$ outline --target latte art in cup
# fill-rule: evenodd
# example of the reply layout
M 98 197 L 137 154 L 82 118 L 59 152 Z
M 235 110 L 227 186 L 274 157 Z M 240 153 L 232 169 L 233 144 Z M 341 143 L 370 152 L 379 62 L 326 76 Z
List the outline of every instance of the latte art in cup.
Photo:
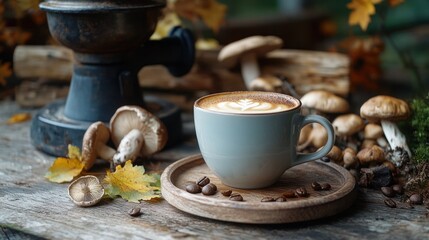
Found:
M 257 114 L 272 113 L 286 111 L 299 106 L 299 102 L 296 101 L 288 96 L 275 93 L 268 93 L 252 92 L 237 92 L 226 94 L 216 94 L 206 98 L 203 98 L 197 102 L 196 106 L 205 109 L 218 112 L 242 114 Z

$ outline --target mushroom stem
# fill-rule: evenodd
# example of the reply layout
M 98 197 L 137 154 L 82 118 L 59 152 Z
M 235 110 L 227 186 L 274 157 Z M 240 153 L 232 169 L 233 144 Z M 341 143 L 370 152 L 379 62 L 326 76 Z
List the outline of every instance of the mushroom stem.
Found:
M 128 160 L 134 161 L 140 154 L 142 147 L 144 143 L 144 138 L 143 134 L 140 130 L 136 129 L 132 129 L 128 134 L 124 136 L 119 145 L 116 153 L 114 154 L 113 159 L 114 164 L 117 165 L 121 164 L 127 161 Z
M 100 158 L 109 162 L 111 162 L 113 157 L 116 152 L 114 149 L 102 143 L 98 143 L 96 147 L 97 154 Z
M 407 144 L 405 135 L 401 132 L 395 123 L 387 120 L 381 120 L 381 125 L 385 136 L 389 144 L 391 149 L 394 150 L 398 147 L 403 148 L 408 154 L 410 158 L 411 156 L 411 152 Z
M 245 84 L 246 87 L 249 91 L 251 88 L 251 83 L 252 81 L 260 76 L 260 72 L 257 60 L 256 55 L 252 53 L 249 53 L 242 56 L 241 61 L 241 71 Z

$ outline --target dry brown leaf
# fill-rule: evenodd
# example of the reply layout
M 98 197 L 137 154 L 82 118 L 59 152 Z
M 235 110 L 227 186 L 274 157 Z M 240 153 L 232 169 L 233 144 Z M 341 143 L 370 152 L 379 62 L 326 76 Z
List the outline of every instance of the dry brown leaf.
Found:
M 347 7 L 352 10 L 352 11 L 349 16 L 349 24 L 352 25 L 358 25 L 362 28 L 361 29 L 365 31 L 367 29 L 369 22 L 370 24 L 371 18 L 370 20 L 371 15 L 375 14 L 376 10 L 374 5 L 379 3 L 383 0 L 352 0 L 351 2 L 347 4 Z
M 0 65 L 0 85 L 6 85 L 7 83 L 6 78 L 10 77 L 12 75 L 12 71 L 11 66 L 9 62 L 7 62 Z

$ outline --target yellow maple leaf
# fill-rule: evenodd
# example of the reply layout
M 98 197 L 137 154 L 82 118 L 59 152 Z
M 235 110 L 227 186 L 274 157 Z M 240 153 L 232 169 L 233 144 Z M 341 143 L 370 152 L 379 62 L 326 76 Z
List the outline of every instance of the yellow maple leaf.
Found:
M 81 161 L 81 153 L 79 147 L 71 145 L 70 143 L 68 146 L 68 158 L 73 159 L 77 159 Z
M 138 202 L 141 200 L 150 200 L 154 198 L 160 198 L 160 182 L 158 174 L 145 174 L 145 170 L 143 166 L 133 166 L 130 160 L 127 160 L 124 167 L 118 166 L 116 167 L 116 171 L 112 173 L 108 171 L 104 181 L 107 185 L 105 187 L 105 194 L 113 198 L 114 197 L 119 196 L 126 200 L 130 202 Z
M 55 160 L 49 169 L 45 176 L 49 181 L 59 183 L 70 182 L 72 181 L 74 177 L 78 176 L 82 171 L 84 167 L 84 163 L 79 160 L 81 159 L 69 158 L 64 158 L 60 157 Z
M 7 83 L 6 78 L 10 77 L 12 75 L 12 71 L 11 66 L 9 62 L 7 62 L 0 65 L 0 84 L 2 85 L 6 85 Z
M 7 120 L 7 124 L 12 124 L 19 123 L 27 121 L 31 119 L 31 114 L 27 113 L 18 113 L 13 115 Z
M 200 19 L 211 29 L 216 32 L 218 31 L 225 17 L 226 12 L 227 8 L 226 5 L 220 3 L 215 0 L 178 0 L 174 2 L 174 9 L 176 13 L 180 16 L 193 21 L 197 21 Z
M 349 17 L 349 24 L 352 25 L 358 25 L 362 28 L 361 29 L 365 31 L 367 28 L 371 20 L 370 16 L 374 14 L 375 14 L 375 7 L 374 5 L 379 3 L 383 0 L 352 0 L 351 2 L 347 4 L 347 7 L 352 10 Z

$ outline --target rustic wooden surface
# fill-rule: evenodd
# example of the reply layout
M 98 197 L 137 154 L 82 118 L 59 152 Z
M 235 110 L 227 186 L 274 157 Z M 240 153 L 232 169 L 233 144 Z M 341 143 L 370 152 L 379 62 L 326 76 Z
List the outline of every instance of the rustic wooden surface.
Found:
M 426 216 L 427 211 L 424 206 L 417 206 L 413 209 L 390 209 L 384 205 L 382 196 L 379 191 L 360 189 L 357 200 L 350 209 L 338 215 L 324 219 L 300 223 L 273 225 L 258 225 L 229 223 L 197 217 L 183 212 L 170 205 L 165 201 L 155 202 L 129 203 L 121 199 L 105 200 L 95 207 L 81 208 L 74 205 L 67 197 L 67 184 L 57 184 L 46 181 L 43 177 L 54 158 L 46 155 L 34 149 L 30 142 L 29 133 L 30 122 L 8 125 L 3 123 L 13 114 L 19 112 L 31 112 L 35 114 L 35 110 L 20 109 L 15 102 L 2 100 L 0 106 L 0 239 L 34 239 L 38 238 L 24 233 L 49 239 L 205 239 L 209 238 L 222 239 L 387 239 L 429 239 L 429 220 Z M 166 150 L 154 157 L 152 165 L 162 168 L 181 158 L 198 153 L 192 131 L 193 127 L 189 116 L 185 115 L 185 128 L 188 136 L 182 145 Z M 143 213 L 140 217 L 132 218 L 127 213 L 129 208 L 141 206 Z
M 315 161 L 299 165 L 287 170 L 276 184 L 262 189 L 237 189 L 224 185 L 205 164 L 202 156 L 198 154 L 177 161 L 165 169 L 161 177 L 163 198 L 177 208 L 191 214 L 212 219 L 241 223 L 256 223 L 260 224 L 277 223 L 288 223 L 312 220 L 335 215 L 351 206 L 356 197 L 356 182 L 354 178 L 347 170 L 342 167 L 330 162 Z M 197 194 L 188 193 L 185 189 L 187 184 L 196 181 L 204 176 L 208 177 L 211 183 L 217 185 L 217 191 L 214 195 L 206 196 L 201 193 Z M 286 202 L 261 202 L 261 198 L 268 197 L 277 198 L 287 191 L 291 191 L 304 186 L 308 192 L 308 196 L 288 198 Z M 225 190 L 230 190 L 243 196 L 243 201 L 232 201 L 220 193 Z M 315 191 L 311 188 L 311 184 L 316 181 L 322 183 L 330 183 L 332 189 L 325 191 Z

